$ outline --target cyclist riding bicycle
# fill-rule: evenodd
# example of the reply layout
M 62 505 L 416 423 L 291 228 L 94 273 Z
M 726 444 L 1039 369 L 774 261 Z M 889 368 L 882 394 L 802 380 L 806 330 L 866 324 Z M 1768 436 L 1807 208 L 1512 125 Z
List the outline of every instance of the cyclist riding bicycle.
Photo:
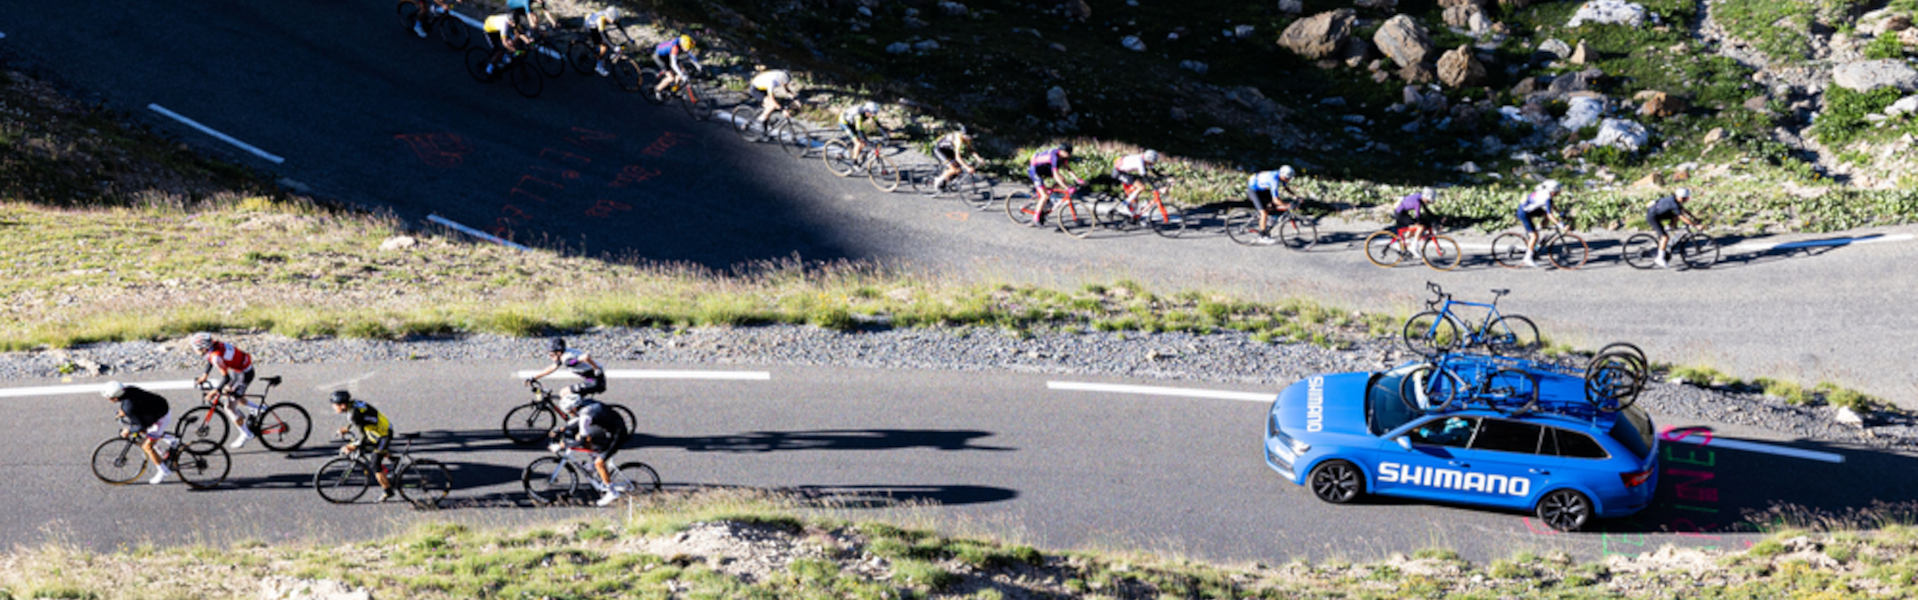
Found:
M 1050 178 L 1061 188 L 1073 187 L 1065 183 L 1065 176 L 1070 175 L 1077 185 L 1084 185 L 1084 180 L 1071 171 L 1069 165 L 1074 148 L 1070 142 L 1062 142 L 1052 149 L 1037 151 L 1029 161 L 1028 175 L 1035 189 L 1035 196 L 1038 200 L 1033 220 L 1030 225 L 1036 227 L 1044 226 L 1044 219 L 1049 206 L 1050 197 L 1046 190 L 1045 179 Z
M 485 66 L 485 74 L 491 76 L 509 52 L 518 52 L 522 45 L 530 45 L 533 41 L 526 28 L 515 21 L 511 13 L 502 13 L 489 16 L 483 23 L 482 28 L 493 50 Z
M 543 16 L 549 27 L 557 27 L 557 21 L 553 16 L 545 0 L 507 0 L 508 11 L 518 18 L 518 24 L 526 31 L 538 30 L 539 20 Z M 538 4 L 539 14 L 534 14 L 534 4 Z
M 139 446 L 149 462 L 157 468 L 155 475 L 148 480 L 148 484 L 160 484 L 171 473 L 161 459 L 162 451 L 156 448 L 156 443 L 163 440 L 170 445 L 177 444 L 179 440 L 166 431 L 170 406 L 163 397 L 135 386 L 124 385 L 117 381 L 109 381 L 101 391 L 102 398 L 118 401 L 118 418 L 127 426 L 120 435 L 124 438 L 139 435 L 143 436 Z
M 1161 157 L 1157 151 L 1148 149 L 1143 152 L 1121 156 L 1115 160 L 1113 174 L 1126 192 L 1125 202 L 1120 210 L 1124 211 L 1133 205 L 1134 200 L 1145 188 L 1138 183 L 1147 178 L 1160 176 L 1154 168 Z
M 1402 239 L 1416 239 L 1426 231 L 1436 228 L 1437 215 L 1429 208 L 1437 199 L 1436 191 L 1429 186 L 1417 192 L 1407 195 L 1396 205 L 1393 213 L 1394 219 L 1394 229 L 1408 229 Z
M 595 72 L 602 77 L 610 75 L 610 71 L 605 59 L 614 45 L 606 33 L 607 29 L 617 28 L 618 9 L 610 6 L 602 10 L 588 14 L 583 21 L 588 38 L 594 44 L 596 55 Z
M 227 406 L 240 435 L 229 445 L 236 450 L 254 437 L 245 423 L 245 415 L 262 407 L 246 402 L 243 396 L 255 376 L 250 355 L 228 343 L 218 341 L 213 335 L 207 332 L 197 332 L 188 337 L 188 345 L 208 363 L 205 369 L 194 381 L 196 386 L 206 383 L 217 369 L 218 378 L 204 397 L 208 403 L 216 402 L 219 396 L 224 395 L 228 398 Z
M 387 471 L 390 457 L 389 443 L 393 435 L 391 424 L 380 411 L 363 401 L 353 400 L 350 393 L 345 390 L 338 390 L 331 394 L 330 401 L 335 413 L 348 414 L 349 425 L 338 430 L 340 434 L 354 433 L 353 439 L 339 451 L 344 456 L 361 450 L 376 468 L 374 474 L 383 491 L 379 501 L 391 500 L 395 493 Z
M 1299 197 L 1288 185 L 1296 176 L 1294 168 L 1288 165 L 1283 165 L 1279 169 L 1259 172 L 1248 177 L 1247 197 L 1252 203 L 1259 216 L 1258 230 L 1263 242 L 1270 243 L 1269 226 L 1269 218 L 1274 215 L 1291 210 L 1293 205 L 1287 200 L 1295 200 Z M 1284 198 L 1279 197 L 1282 192 Z
M 1646 215 L 1647 221 L 1658 237 L 1658 251 L 1656 264 L 1660 269 L 1668 266 L 1670 236 L 1664 225 L 1665 221 L 1670 221 L 1675 225 L 1678 220 L 1682 220 L 1693 227 L 1700 227 L 1698 220 L 1683 205 L 1692 195 L 1689 188 L 1681 187 L 1675 190 L 1673 194 L 1662 197 L 1649 204 Z
M 843 110 L 840 115 L 839 124 L 840 130 L 854 141 L 852 152 L 853 157 L 862 157 L 869 140 L 861 127 L 868 122 L 878 130 L 882 138 L 890 136 L 890 131 L 877 119 L 878 104 L 872 101 L 868 101 Z
M 425 28 L 426 20 L 429 16 L 438 17 L 446 14 L 450 9 L 449 2 L 440 0 L 421 1 L 423 10 L 415 13 L 413 31 L 418 37 L 423 39 L 428 37 L 428 33 Z
M 1552 202 L 1561 190 L 1558 180 L 1548 179 L 1543 182 L 1533 191 L 1522 197 L 1518 205 L 1516 214 L 1526 233 L 1526 248 L 1524 263 L 1529 267 L 1537 267 L 1534 257 L 1536 246 L 1541 236 L 1534 222 L 1535 217 L 1546 216 L 1555 226 L 1564 227 L 1563 223 L 1553 206 Z
M 694 51 L 696 46 L 691 36 L 683 34 L 671 39 L 657 44 L 652 58 L 662 74 L 661 80 L 654 90 L 656 96 L 664 94 L 667 89 L 685 80 L 686 76 L 680 64 L 682 55 L 696 69 L 700 68 Z
M 762 70 L 751 79 L 749 88 L 755 102 L 759 103 L 762 109 L 753 124 L 763 127 L 774 111 L 782 108 L 779 98 L 781 93 L 788 99 L 796 99 L 797 93 L 790 73 L 784 70 L 774 69 L 770 70 Z
M 593 453 L 595 470 L 604 491 L 597 503 L 601 507 L 612 503 L 628 490 L 612 484 L 607 465 L 612 456 L 618 452 L 621 444 L 629 434 L 628 426 L 617 412 L 592 399 L 571 396 L 562 400 L 561 408 L 574 416 L 556 433 L 560 438 L 548 449 L 557 452 L 567 446 L 588 450 Z
M 581 382 L 568 387 L 564 392 L 564 398 L 577 398 L 592 394 L 602 393 L 606 391 L 604 370 L 592 358 L 589 353 L 576 349 L 568 349 L 564 338 L 552 338 L 549 342 L 548 347 L 553 363 L 542 371 L 527 378 L 526 382 L 529 386 L 538 380 L 564 367 L 580 378 Z
M 943 172 L 934 180 L 934 190 L 943 189 L 944 185 L 962 172 L 969 173 L 976 172 L 975 168 L 965 159 L 970 156 L 976 161 L 978 158 L 972 147 L 973 141 L 964 125 L 959 125 L 955 131 L 950 132 L 936 140 L 933 148 L 935 155 L 944 165 Z

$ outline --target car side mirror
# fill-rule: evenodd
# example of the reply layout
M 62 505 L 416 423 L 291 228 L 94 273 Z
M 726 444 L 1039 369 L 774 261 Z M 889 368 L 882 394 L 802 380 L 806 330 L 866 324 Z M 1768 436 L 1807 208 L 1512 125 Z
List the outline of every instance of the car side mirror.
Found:
M 1400 436 L 1395 439 L 1396 443 L 1402 448 L 1408 451 L 1413 449 L 1408 437 L 1404 436 Z

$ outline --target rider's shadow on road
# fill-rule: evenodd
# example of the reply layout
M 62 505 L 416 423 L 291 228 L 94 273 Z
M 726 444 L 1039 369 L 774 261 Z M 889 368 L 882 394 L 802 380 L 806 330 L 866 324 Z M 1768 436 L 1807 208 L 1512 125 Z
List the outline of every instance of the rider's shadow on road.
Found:
M 1010 451 L 1016 448 L 996 446 L 975 445 L 974 440 L 994 435 L 990 432 L 972 430 L 900 429 L 859 429 L 849 430 L 759 431 L 727 435 L 680 437 L 651 435 L 644 432 L 636 433 L 626 446 L 633 448 L 660 447 L 670 448 L 675 447 L 694 452 L 765 452 L 795 450 L 888 450 L 922 448 L 953 451 L 961 450 Z

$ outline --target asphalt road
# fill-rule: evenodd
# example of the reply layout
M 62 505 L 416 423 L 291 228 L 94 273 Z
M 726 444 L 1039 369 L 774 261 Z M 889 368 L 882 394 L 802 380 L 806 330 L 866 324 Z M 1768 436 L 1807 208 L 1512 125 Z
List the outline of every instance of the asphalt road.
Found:
M 1804 518 L 1843 518 L 1880 500 L 1896 503 L 1914 497 L 1918 483 L 1883 475 L 1918 467 L 1912 456 L 1766 440 L 1762 433 L 1722 431 L 1667 445 L 1657 506 L 1629 520 L 1604 523 L 1596 533 L 1553 534 L 1523 514 L 1386 500 L 1344 506 L 1326 505 L 1266 468 L 1259 452 L 1265 402 L 1051 390 L 1040 375 L 774 367 L 769 381 L 615 380 L 607 399 L 631 405 L 642 423 L 631 447 L 618 456 L 654 464 L 671 491 L 740 486 L 787 490 L 846 503 L 850 517 L 926 517 L 954 531 L 989 529 L 1047 547 L 1147 549 L 1227 561 L 1341 557 L 1358 559 L 1445 546 L 1477 559 L 1502 558 L 1522 549 L 1563 550 L 1586 557 L 1654 549 L 1661 545 L 1742 547 L 1758 528 L 1745 516 L 1773 511 Z M 600 509 L 535 507 L 524 498 L 518 475 L 543 449 L 515 447 L 499 433 L 498 421 L 524 394 L 509 373 L 525 363 L 420 363 L 295 365 L 277 371 L 288 379 L 272 397 L 302 403 L 315 417 L 315 440 L 303 450 L 281 455 L 252 445 L 235 454 L 233 474 L 218 490 L 192 491 L 182 484 L 108 486 L 92 478 L 86 456 L 113 431 L 111 404 L 90 393 L 0 399 L 0 416 L 16 433 L 0 466 L 8 510 L 0 514 L 0 544 L 32 544 L 53 539 L 99 549 L 150 542 L 360 538 L 393 531 L 416 519 L 445 517 L 484 525 L 561 519 Z M 456 485 L 447 509 L 423 513 L 398 504 L 327 505 L 309 486 L 312 474 L 335 450 L 324 435 L 344 422 L 324 404 L 325 391 L 348 382 L 402 431 L 421 432 L 416 453 L 452 464 Z M 1735 438 L 1841 454 L 1836 465 L 1724 447 Z M 168 392 L 177 412 L 192 398 L 188 392 Z M 152 381 L 191 376 L 185 372 L 151 374 Z M 1189 382 L 1189 387 L 1264 392 L 1246 389 Z M 7 387 L 58 383 L 18 380 Z

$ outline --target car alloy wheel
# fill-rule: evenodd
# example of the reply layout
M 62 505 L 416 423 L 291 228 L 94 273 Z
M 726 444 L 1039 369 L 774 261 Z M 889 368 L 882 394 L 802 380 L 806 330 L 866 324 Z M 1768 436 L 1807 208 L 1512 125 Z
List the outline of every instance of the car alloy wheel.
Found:
M 1591 519 L 1593 507 L 1590 502 L 1584 495 L 1572 490 L 1555 490 L 1542 498 L 1537 506 L 1536 513 L 1540 520 L 1558 531 L 1578 531 Z
M 1362 484 L 1359 470 L 1350 463 L 1339 460 L 1332 460 L 1321 464 L 1313 469 L 1310 476 L 1309 484 L 1315 496 L 1328 503 L 1340 504 L 1352 501 L 1362 492 Z

